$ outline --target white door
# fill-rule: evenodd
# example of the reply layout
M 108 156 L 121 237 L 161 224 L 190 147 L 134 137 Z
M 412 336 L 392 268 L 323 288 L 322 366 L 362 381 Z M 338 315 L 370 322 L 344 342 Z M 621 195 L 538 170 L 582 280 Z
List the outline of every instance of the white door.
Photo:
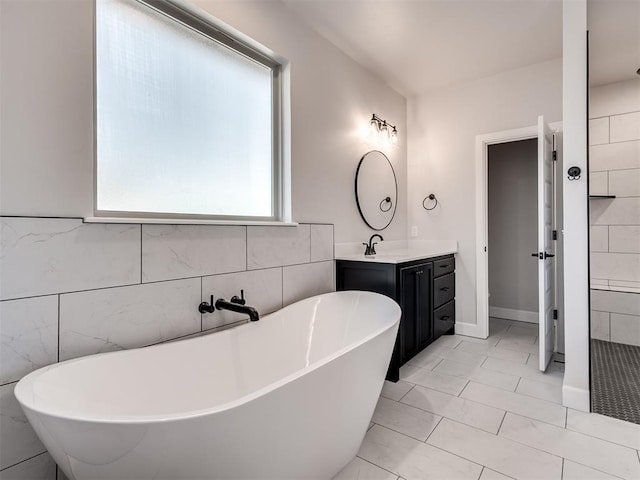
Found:
M 554 271 L 553 214 L 553 133 L 545 122 L 543 116 L 538 116 L 538 245 L 539 315 L 539 367 L 541 371 L 545 371 L 552 357 L 554 346 L 554 321 L 553 317 L 554 303 Z

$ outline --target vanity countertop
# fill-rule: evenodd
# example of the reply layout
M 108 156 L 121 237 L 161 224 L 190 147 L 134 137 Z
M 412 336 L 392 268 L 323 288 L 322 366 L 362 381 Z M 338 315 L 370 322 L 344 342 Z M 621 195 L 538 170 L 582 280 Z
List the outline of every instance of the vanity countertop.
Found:
M 336 244 L 335 260 L 342 260 L 396 264 L 457 253 L 457 241 L 393 241 L 391 242 L 381 242 L 376 245 L 377 254 L 373 256 L 364 256 L 364 246 L 356 243 L 340 244 Z

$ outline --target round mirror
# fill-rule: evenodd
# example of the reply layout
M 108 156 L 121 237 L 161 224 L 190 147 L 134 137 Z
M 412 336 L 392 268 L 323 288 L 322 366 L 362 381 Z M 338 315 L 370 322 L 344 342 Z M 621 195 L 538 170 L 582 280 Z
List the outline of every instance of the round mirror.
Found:
M 383 230 L 390 224 L 394 217 L 397 203 L 397 183 L 394 170 L 388 158 L 381 151 L 370 151 L 363 156 L 358 165 L 355 180 L 355 192 L 357 207 L 362 218 L 367 225 L 374 230 L 379 231 Z

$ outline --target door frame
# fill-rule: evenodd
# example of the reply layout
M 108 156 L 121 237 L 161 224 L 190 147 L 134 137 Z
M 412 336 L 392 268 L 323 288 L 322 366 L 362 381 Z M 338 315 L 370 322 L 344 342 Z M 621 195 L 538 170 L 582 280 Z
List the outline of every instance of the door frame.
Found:
M 464 334 L 486 339 L 489 335 L 489 291 L 488 253 L 486 249 L 488 242 L 488 147 L 492 145 L 538 138 L 538 128 L 536 124 L 528 127 L 494 132 L 476 136 L 475 170 L 476 184 L 476 312 L 477 323 L 473 328 L 468 324 Z M 562 131 L 562 122 L 549 123 L 550 128 L 556 133 Z

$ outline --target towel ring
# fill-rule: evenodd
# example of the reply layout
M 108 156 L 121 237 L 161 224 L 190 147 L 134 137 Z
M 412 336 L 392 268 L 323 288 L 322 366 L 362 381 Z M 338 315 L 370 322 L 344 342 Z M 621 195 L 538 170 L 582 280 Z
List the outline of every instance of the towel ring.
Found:
M 435 195 L 436 194 L 431 193 L 431 194 L 424 198 L 422 204 L 423 208 L 428 211 L 434 210 L 438 204 L 438 201 Z M 430 200 L 435 201 L 435 203 L 432 207 L 428 208 L 425 204 L 426 200 Z
M 390 209 L 391 211 L 392 205 L 393 205 L 390 197 L 386 197 L 380 202 L 379 207 L 382 212 L 388 212 Z M 386 203 L 387 203 L 389 204 L 388 208 L 384 209 L 382 205 Z

